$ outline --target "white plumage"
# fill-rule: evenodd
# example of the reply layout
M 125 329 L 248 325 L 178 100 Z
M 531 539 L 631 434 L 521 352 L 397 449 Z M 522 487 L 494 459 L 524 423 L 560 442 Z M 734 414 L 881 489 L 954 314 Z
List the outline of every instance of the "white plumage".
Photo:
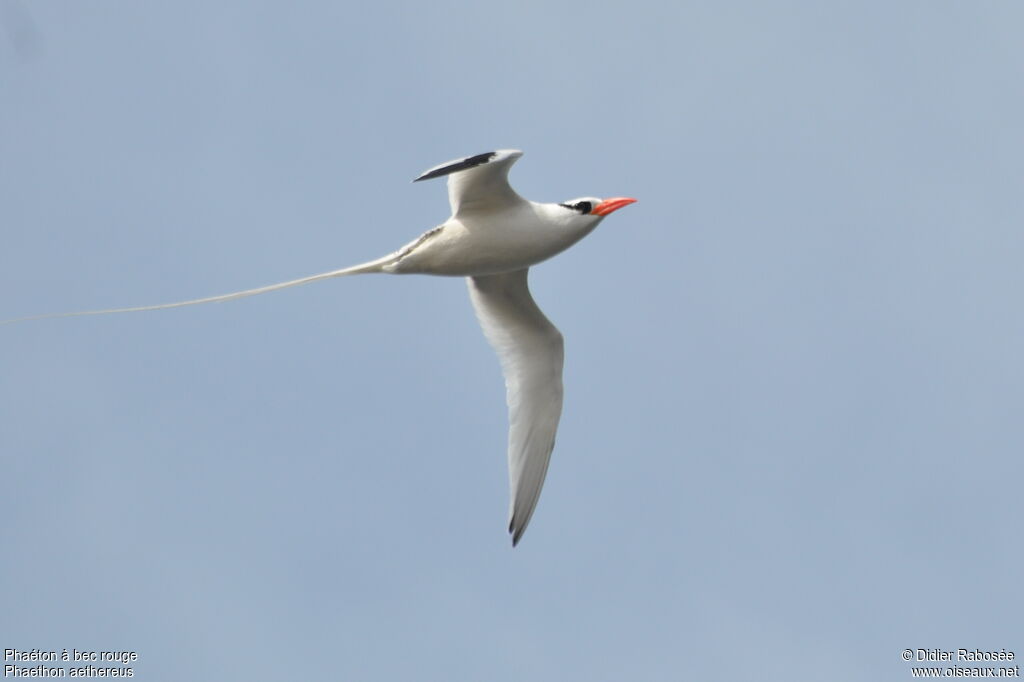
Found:
M 499 150 L 444 163 L 425 172 L 415 181 L 447 176 L 452 216 L 447 220 L 395 252 L 375 261 L 275 284 L 222 295 L 165 304 L 48 315 L 6 321 L 1 324 L 42 318 L 146 311 L 236 299 L 329 278 L 369 273 L 446 275 L 467 277 L 470 296 L 484 334 L 498 355 L 506 381 L 509 421 L 510 531 L 514 545 L 518 543 L 533 514 L 545 478 L 562 409 L 563 342 L 561 333 L 543 314 L 530 295 L 527 283 L 529 267 L 556 255 L 589 234 L 606 215 L 636 200 L 629 198 L 602 199 L 585 197 L 558 204 L 531 202 L 518 195 L 507 182 L 508 170 L 523 153 L 517 150 Z

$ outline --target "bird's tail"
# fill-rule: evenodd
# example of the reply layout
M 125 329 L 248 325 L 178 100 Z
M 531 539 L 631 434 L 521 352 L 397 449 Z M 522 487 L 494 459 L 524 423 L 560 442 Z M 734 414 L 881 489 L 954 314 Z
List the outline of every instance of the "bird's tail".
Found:
M 283 289 L 325 279 L 358 274 L 383 272 L 385 266 L 392 263 L 399 257 L 397 252 L 376 260 L 353 266 L 283 282 L 231 293 L 183 301 L 153 305 L 37 315 L 0 321 L 0 325 L 41 319 L 148 311 L 233 300 Z

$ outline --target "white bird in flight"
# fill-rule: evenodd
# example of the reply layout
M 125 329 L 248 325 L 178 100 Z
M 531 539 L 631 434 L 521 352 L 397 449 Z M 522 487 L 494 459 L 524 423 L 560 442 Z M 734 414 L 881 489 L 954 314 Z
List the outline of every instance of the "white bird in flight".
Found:
M 523 153 L 518 150 L 497 150 L 444 163 L 426 171 L 413 182 L 448 176 L 448 191 L 452 214 L 449 219 L 393 253 L 367 263 L 266 286 L 216 296 L 164 304 L 37 316 L 4 321 L 0 324 L 44 318 L 146 311 L 232 300 L 334 277 L 368 273 L 419 274 L 466 277 L 472 304 L 485 335 L 499 357 L 506 383 L 509 417 L 508 459 L 510 482 L 509 530 L 514 546 L 519 542 L 534 512 L 548 468 L 562 408 L 563 336 L 535 304 L 527 285 L 528 268 L 558 254 L 588 235 L 607 215 L 637 200 L 624 197 L 607 198 L 582 197 L 561 203 L 538 203 L 521 198 L 509 185 L 507 177 L 511 166 Z

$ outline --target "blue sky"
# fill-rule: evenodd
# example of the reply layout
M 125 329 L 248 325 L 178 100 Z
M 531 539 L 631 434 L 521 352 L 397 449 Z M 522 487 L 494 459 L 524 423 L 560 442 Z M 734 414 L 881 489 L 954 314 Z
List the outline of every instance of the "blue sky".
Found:
M 171 301 L 243 289 L 361 262 L 389 252 L 448 217 L 444 182 L 409 184 L 420 171 L 451 158 L 511 146 L 525 151 L 511 178 L 522 195 L 544 202 L 590 195 L 639 197 L 572 250 L 533 270 L 534 297 L 566 336 L 566 407 L 546 487 L 528 533 L 515 551 L 508 543 L 504 392 L 498 363 L 477 327 L 461 280 L 366 275 L 229 303 L 135 315 L 41 321 L 0 328 L 0 455 L 3 467 L 0 647 L 137 650 L 137 679 L 789 680 L 806 677 L 846 680 L 909 679 L 903 648 L 1023 649 L 1020 527 L 1024 405 L 1023 313 L 1024 49 L 1020 3 L 582 3 L 159 3 L 0 1 L 0 317 Z

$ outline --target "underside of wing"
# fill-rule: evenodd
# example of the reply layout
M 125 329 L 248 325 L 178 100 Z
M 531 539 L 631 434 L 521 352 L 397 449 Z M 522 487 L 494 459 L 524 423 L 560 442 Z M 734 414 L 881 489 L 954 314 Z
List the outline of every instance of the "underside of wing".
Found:
M 509 528 L 514 544 L 518 543 L 529 522 L 537 503 L 546 474 L 562 408 L 563 339 L 561 334 L 544 315 L 531 297 L 527 282 L 527 269 L 494 275 L 468 278 L 471 299 L 485 335 L 499 357 L 506 382 L 509 419 L 508 458 L 511 494 Z
M 449 197 L 453 215 L 457 215 L 461 212 L 480 210 L 492 210 L 522 200 L 508 183 L 508 172 L 513 163 L 522 155 L 522 151 L 505 149 L 476 155 L 444 163 L 428 170 L 414 180 L 415 182 L 449 175 L 448 185 Z

